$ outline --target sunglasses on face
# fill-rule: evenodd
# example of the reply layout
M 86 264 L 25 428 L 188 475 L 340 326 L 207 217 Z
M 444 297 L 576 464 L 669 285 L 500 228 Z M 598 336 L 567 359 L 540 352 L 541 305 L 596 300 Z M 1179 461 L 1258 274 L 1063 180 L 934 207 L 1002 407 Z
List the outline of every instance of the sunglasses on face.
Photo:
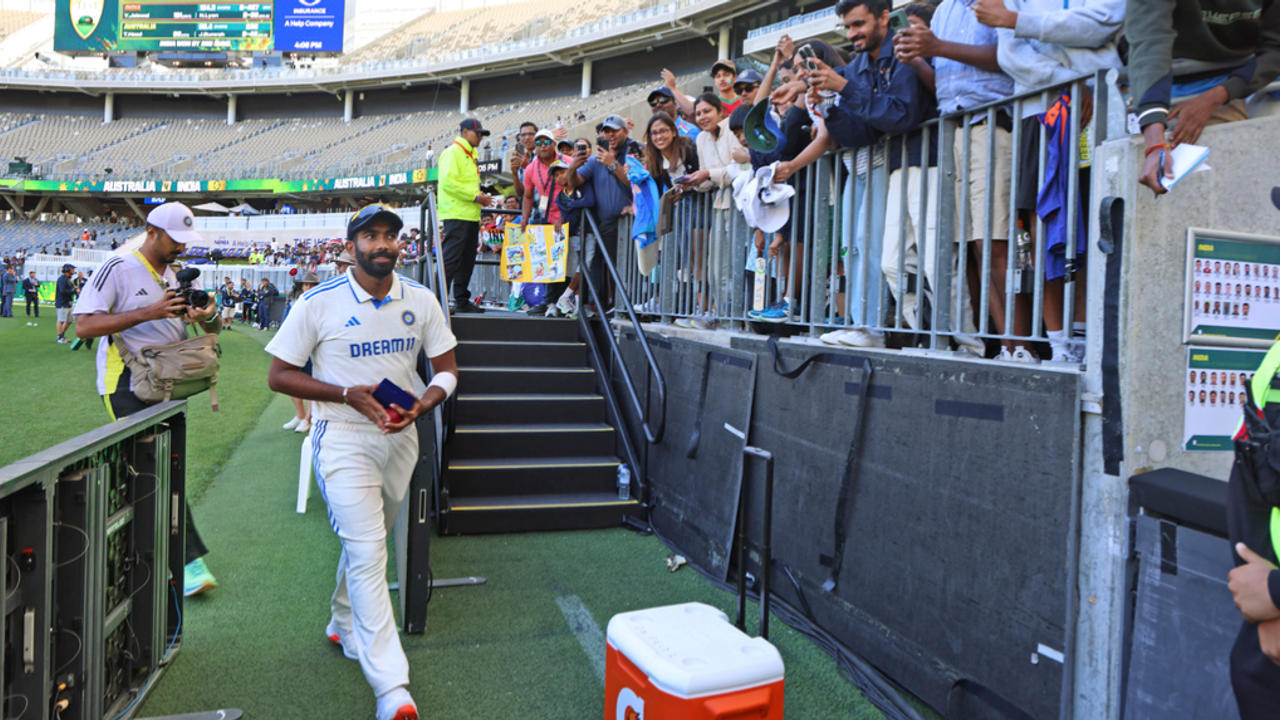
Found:
M 552 145 L 553 141 L 545 139 L 540 139 L 535 141 L 535 146 L 543 147 Z
M 647 101 L 650 107 L 656 107 L 673 101 L 669 98 L 661 97 Z
M 747 84 L 736 86 L 736 89 L 739 94 L 744 94 L 750 92 L 754 92 L 759 86 L 759 84 Z

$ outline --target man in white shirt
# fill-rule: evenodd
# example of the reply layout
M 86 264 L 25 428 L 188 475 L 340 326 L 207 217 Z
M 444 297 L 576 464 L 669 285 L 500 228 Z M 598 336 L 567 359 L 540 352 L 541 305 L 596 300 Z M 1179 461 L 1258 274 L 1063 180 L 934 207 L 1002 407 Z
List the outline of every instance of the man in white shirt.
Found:
M 331 524 L 343 543 L 327 634 L 351 659 L 357 659 L 375 695 L 377 720 L 417 720 L 417 708 L 407 690 L 409 666 L 398 636 L 386 578 L 386 538 L 406 494 L 419 449 L 413 421 L 445 400 L 456 386 L 457 370 L 453 349 L 456 344 L 437 298 L 422 285 L 394 274 L 402 220 L 385 205 L 367 205 L 349 221 L 346 247 L 356 261 L 348 272 L 320 284 L 301 297 L 266 350 L 274 356 L 267 381 L 272 390 L 314 402 L 312 437 L 315 478 L 328 507 Z M 411 407 L 383 406 L 372 395 L 384 378 L 416 397 Z M 429 357 L 434 375 L 429 386 L 416 374 L 419 349 Z M 299 370 L 309 359 L 314 362 L 311 376 Z
M 178 283 L 172 265 L 189 244 L 203 242 L 193 229 L 192 211 L 181 203 L 171 202 L 157 207 L 147 217 L 146 237 L 139 250 L 114 255 L 102 264 L 85 285 L 72 312 L 76 318 L 75 333 L 81 340 L 106 337 L 96 350 L 97 388 L 113 421 L 143 409 L 148 406 L 133 393 L 134 383 L 129 369 L 122 361 L 116 343 L 135 353 L 145 346 L 170 344 L 187 338 L 187 325 L 199 323 L 206 332 L 219 332 L 220 326 L 216 303 L 211 300 L 203 307 L 192 307 L 174 293 Z M 207 551 L 196 529 L 188 506 L 187 517 L 184 594 L 188 596 L 216 587 L 216 581 L 202 560 Z M 198 278 L 192 286 L 199 287 Z

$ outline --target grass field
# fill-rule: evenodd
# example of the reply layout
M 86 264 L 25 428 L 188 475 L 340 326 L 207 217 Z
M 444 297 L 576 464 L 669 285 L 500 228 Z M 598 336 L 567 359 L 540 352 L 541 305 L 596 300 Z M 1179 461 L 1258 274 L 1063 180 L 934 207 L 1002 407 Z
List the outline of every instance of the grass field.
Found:
M 219 588 L 185 602 L 181 651 L 138 709 L 139 717 L 231 707 L 243 708 L 246 719 L 372 718 L 373 699 L 357 664 L 343 658 L 322 635 L 339 547 L 314 489 L 307 514 L 293 512 L 301 435 L 279 429 L 293 411 L 288 401 L 266 389 L 267 334 L 238 325 L 222 334 L 221 411 L 213 414 L 204 395 L 189 400 L 188 486 Z M 692 569 L 668 573 L 664 558 L 671 551 L 655 538 L 618 530 L 431 538 L 431 565 L 436 577 L 486 576 L 486 586 L 437 590 L 430 602 L 426 634 L 402 637 L 411 666 L 411 688 L 426 717 L 448 720 L 486 720 L 510 717 L 575 720 L 601 717 L 604 703 L 601 671 L 606 623 L 619 611 L 697 600 L 732 613 L 734 596 L 711 585 Z M 106 411 L 96 393 L 93 354 L 55 343 L 52 316 L 31 328 L 24 317 L 0 320 L 0 365 L 8 382 L 0 402 L 9 426 L 0 454 L 0 466 L 107 423 Z M 771 637 L 786 665 L 786 717 L 804 720 L 883 718 L 839 672 L 834 661 L 803 636 L 775 620 Z
M 27 319 L 16 306 L 14 319 L 0 319 L 0 368 L 4 372 L 5 390 L 0 396 L 0 416 L 6 418 L 5 442 L 0 445 L 0 466 L 4 465 L 84 433 L 110 421 L 103 402 L 96 392 L 95 349 L 71 351 L 69 345 L 56 344 L 55 316 L 52 307 L 43 308 L 40 319 Z M 270 357 L 262 350 L 269 335 L 243 324 L 223 332 L 220 344 L 223 351 L 218 389 L 220 411 L 212 413 L 207 395 L 196 396 L 189 401 L 188 467 L 188 490 L 193 501 L 199 500 L 224 464 L 264 410 L 273 395 L 265 383 Z M 37 322 L 39 327 L 27 327 L 26 322 Z

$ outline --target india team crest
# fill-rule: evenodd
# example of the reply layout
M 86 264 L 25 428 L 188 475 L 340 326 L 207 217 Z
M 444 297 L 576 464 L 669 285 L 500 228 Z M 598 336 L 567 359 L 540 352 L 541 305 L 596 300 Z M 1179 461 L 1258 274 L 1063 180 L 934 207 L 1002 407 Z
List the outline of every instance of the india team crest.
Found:
M 82 39 L 87 39 L 99 25 L 104 7 L 104 0 L 70 0 L 69 7 L 70 19 L 75 30 Z
M 402 321 L 408 326 L 412 326 L 416 320 L 415 314 L 410 311 L 406 311 L 402 313 Z

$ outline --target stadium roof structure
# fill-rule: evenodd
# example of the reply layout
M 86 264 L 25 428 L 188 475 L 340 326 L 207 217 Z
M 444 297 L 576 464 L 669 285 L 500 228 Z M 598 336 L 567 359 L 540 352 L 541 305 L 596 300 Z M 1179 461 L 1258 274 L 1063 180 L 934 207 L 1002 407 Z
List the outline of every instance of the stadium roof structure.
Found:
M 273 69 L 160 72 L 145 70 L 114 70 L 106 72 L 0 70 L 0 89 L 82 92 L 94 96 L 115 91 L 144 94 L 192 94 L 215 95 L 290 92 L 295 91 L 339 93 L 348 90 L 460 81 L 467 78 L 526 72 L 545 68 L 570 66 L 578 63 L 683 40 L 711 37 L 717 27 L 774 4 L 768 0 L 678 0 L 637 15 L 630 23 L 608 25 L 599 36 L 571 34 L 542 43 L 520 44 L 504 53 L 477 53 L 473 56 L 436 61 L 427 56 L 411 60 L 378 62 L 322 69 Z

